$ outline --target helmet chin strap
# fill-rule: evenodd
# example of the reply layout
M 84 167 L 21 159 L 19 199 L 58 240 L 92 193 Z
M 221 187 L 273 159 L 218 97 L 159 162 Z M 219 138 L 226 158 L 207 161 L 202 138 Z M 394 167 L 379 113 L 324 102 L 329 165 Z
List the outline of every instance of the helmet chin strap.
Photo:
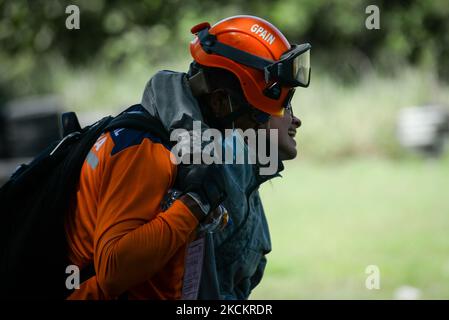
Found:
M 250 114 L 255 111 L 258 111 L 248 105 L 241 106 L 240 108 L 234 111 L 233 108 L 232 99 L 230 94 L 228 94 L 228 100 L 230 109 L 230 113 L 227 115 L 219 119 L 220 123 L 225 127 L 229 125 L 231 125 L 233 130 L 235 129 L 235 120 L 244 115 L 245 114 Z M 266 114 L 262 112 L 258 112 L 254 120 L 260 124 L 265 123 L 269 120 L 267 119 L 262 119 L 262 114 L 264 115 L 263 118 L 268 115 Z
M 222 117 L 218 117 L 210 111 L 206 114 L 210 122 L 218 128 L 224 129 L 230 126 L 235 130 L 235 120 L 239 118 L 245 114 L 250 114 L 253 109 L 247 105 L 241 106 L 238 110 L 234 110 L 231 96 L 232 95 L 228 94 L 228 101 L 230 109 L 230 113 Z
M 229 106 L 231 111 L 230 115 L 231 114 L 233 114 L 233 110 L 231 98 L 229 94 L 227 95 L 228 97 Z M 233 120 L 232 118 L 232 129 L 235 130 L 234 118 Z

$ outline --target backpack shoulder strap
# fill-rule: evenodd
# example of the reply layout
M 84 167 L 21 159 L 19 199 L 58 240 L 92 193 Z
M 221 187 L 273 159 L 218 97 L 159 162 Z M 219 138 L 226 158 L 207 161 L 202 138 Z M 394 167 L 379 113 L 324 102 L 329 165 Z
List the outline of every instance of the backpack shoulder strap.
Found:
M 111 131 L 120 128 L 126 128 L 138 130 L 148 132 L 154 135 L 160 139 L 162 143 L 168 146 L 172 145 L 172 142 L 170 141 L 169 134 L 159 119 L 153 116 L 146 112 L 135 112 L 133 111 L 129 112 L 125 111 L 116 117 L 105 127 L 105 131 Z

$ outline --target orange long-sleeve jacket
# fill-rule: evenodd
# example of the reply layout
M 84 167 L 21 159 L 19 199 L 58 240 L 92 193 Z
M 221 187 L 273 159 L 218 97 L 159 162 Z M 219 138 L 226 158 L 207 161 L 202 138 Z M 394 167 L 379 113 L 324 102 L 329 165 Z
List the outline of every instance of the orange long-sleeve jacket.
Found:
M 161 212 L 160 205 L 168 189 L 173 185 L 176 175 L 176 166 L 170 160 L 170 151 L 150 135 L 136 130 L 128 129 L 119 129 L 101 135 L 92 148 L 83 165 L 74 207 L 66 219 L 66 232 L 69 249 L 69 261 L 81 269 L 94 261 L 96 275 L 84 282 L 70 295 L 68 299 L 114 299 L 125 291 L 129 299 L 179 299 L 181 295 L 186 246 L 193 238 L 198 221 L 185 204 L 177 199 L 166 212 Z

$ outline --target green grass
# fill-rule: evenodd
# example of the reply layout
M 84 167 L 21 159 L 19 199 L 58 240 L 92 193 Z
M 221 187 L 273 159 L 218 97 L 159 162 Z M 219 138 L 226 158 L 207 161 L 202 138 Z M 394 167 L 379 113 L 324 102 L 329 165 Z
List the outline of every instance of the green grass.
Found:
M 288 164 L 284 172 L 284 178 L 263 185 L 261 193 L 270 225 L 273 247 L 263 281 L 253 292 L 252 299 L 392 299 L 396 289 L 404 285 L 419 288 L 423 299 L 449 299 L 449 203 L 448 199 L 449 181 L 449 161 L 427 161 L 413 160 L 404 162 L 364 158 L 335 163 L 317 164 L 310 161 L 295 161 Z M 377 265 L 380 269 L 380 290 L 365 289 L 365 268 L 369 265 Z

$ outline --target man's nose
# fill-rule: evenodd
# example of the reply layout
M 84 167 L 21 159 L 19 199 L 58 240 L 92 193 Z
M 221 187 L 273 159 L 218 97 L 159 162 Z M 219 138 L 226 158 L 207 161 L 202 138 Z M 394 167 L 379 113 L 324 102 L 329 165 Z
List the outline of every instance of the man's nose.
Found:
M 301 120 L 295 116 L 293 114 L 292 116 L 292 124 L 297 128 L 299 128 L 302 124 Z

